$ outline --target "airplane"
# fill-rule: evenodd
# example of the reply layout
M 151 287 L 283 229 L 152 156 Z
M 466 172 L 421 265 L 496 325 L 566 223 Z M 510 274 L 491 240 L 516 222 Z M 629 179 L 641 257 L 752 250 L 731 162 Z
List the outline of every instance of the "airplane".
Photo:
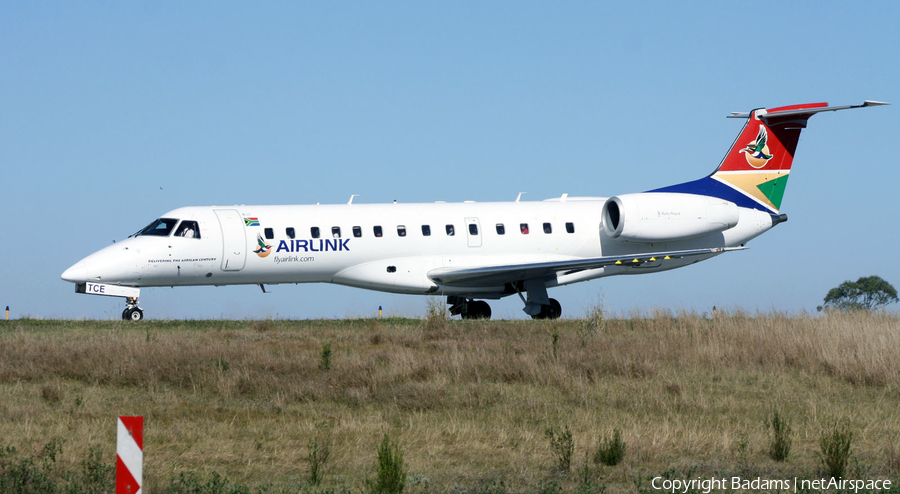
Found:
M 405 204 L 353 204 L 321 205 L 280 205 L 184 207 L 170 211 L 126 239 L 106 247 L 82 259 L 63 272 L 62 279 L 75 284 L 76 293 L 126 298 L 122 319 L 139 322 L 145 316 L 137 301 L 142 287 L 256 284 L 265 292 L 265 284 L 331 283 L 386 292 L 446 297 L 450 314 L 467 319 L 489 319 L 492 311 L 487 301 L 517 295 L 524 305 L 523 311 L 535 319 L 556 319 L 562 314 L 561 303 L 547 295 L 549 288 L 610 276 L 652 273 L 678 268 L 746 247 L 747 242 L 788 219 L 780 210 L 799 136 L 812 115 L 822 112 L 886 105 L 882 102 L 866 100 L 862 105 L 832 106 L 816 103 L 732 113 L 727 117 L 747 120 L 717 169 L 703 178 L 653 190 L 610 197 L 559 197 L 542 201 L 521 201 L 521 192 L 514 202 L 481 202 Z

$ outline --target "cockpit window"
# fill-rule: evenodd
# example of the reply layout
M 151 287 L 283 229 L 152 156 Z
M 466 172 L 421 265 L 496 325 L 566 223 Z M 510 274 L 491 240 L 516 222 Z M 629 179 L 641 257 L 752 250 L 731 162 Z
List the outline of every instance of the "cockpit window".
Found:
M 181 222 L 181 223 L 176 230 L 174 235 L 183 237 L 188 238 L 200 238 L 200 232 L 198 224 L 196 221 L 186 220 Z
M 156 220 L 139 232 L 136 236 L 142 235 L 163 236 L 168 236 L 172 231 L 172 230 L 178 222 L 178 219 L 166 218 L 161 218 Z

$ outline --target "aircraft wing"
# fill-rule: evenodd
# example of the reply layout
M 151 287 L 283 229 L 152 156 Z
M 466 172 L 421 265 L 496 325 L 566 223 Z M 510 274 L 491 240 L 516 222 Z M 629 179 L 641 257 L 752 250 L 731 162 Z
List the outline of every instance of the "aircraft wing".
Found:
M 497 286 L 530 279 L 549 279 L 581 271 L 616 265 L 627 266 L 636 266 L 649 262 L 665 262 L 688 257 L 719 254 L 727 251 L 747 249 L 745 247 L 736 247 L 732 248 L 711 248 L 664 252 L 602 257 L 572 260 L 489 266 L 457 269 L 453 268 L 438 268 L 429 272 L 428 277 L 436 283 L 450 286 L 469 287 Z

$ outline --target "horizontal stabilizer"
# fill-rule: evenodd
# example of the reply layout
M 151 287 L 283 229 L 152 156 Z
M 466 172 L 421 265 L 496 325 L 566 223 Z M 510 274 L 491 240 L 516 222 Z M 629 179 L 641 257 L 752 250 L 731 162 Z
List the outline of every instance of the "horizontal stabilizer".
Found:
M 808 105 L 799 105 L 776 108 L 769 110 L 758 110 L 757 116 L 761 118 L 766 118 L 781 117 L 797 115 L 810 115 L 821 112 L 842 110 L 875 106 L 879 106 L 890 105 L 890 103 L 870 100 L 865 100 L 863 104 L 857 105 L 827 106 L 827 103 L 819 103 Z M 749 118 L 752 112 L 733 112 L 726 118 Z

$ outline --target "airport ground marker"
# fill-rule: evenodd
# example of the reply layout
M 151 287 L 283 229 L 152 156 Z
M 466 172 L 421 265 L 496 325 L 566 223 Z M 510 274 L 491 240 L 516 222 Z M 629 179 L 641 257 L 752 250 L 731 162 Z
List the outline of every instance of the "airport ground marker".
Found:
M 143 416 L 119 416 L 117 422 L 117 451 L 116 474 L 116 494 L 142 494 L 143 442 Z

